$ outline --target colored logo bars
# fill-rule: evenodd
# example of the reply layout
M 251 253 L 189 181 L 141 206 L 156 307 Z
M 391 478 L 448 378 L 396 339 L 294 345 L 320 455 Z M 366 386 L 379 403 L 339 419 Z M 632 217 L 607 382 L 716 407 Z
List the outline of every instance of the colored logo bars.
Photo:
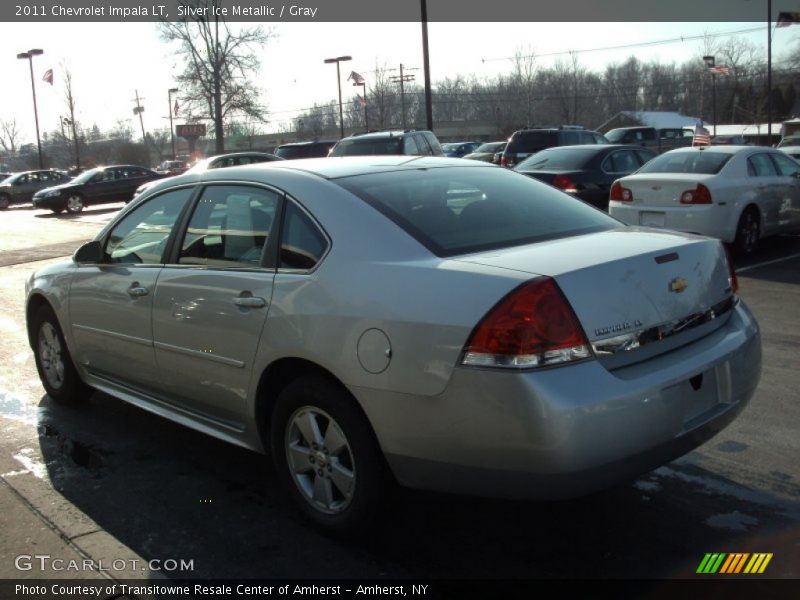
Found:
M 696 573 L 701 574 L 763 574 L 767 566 L 773 557 L 773 553 L 706 553 L 704 558 L 697 569 Z

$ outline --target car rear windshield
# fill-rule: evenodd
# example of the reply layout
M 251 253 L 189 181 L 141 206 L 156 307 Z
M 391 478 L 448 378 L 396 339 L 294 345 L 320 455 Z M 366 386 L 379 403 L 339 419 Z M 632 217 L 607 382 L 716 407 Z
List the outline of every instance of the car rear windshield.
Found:
M 615 143 L 619 143 L 627 132 L 629 130 L 621 129 L 615 129 L 610 131 L 605 134 L 606 139 L 613 144 Z
M 276 148 L 275 154 L 280 157 L 286 159 L 293 159 L 306 158 L 311 156 L 311 146 L 285 146 Z
M 594 147 L 564 148 L 562 147 L 543 150 L 528 158 L 519 163 L 514 169 L 522 171 L 547 170 L 571 170 L 583 168 L 593 157 L 597 155 L 597 151 Z
M 681 173 L 704 174 L 717 174 L 733 155 L 733 154 L 709 151 L 693 151 L 689 152 L 668 152 L 648 161 L 637 173 Z
M 437 256 L 450 256 L 490 249 L 515 246 L 620 227 L 620 223 L 607 215 L 540 182 L 505 169 L 452 167 L 423 170 L 414 169 L 341 178 L 334 181 L 356 195 L 381 212 Z
M 536 152 L 543 149 L 558 145 L 557 133 L 549 131 L 523 131 L 513 135 L 506 149 L 507 152 L 514 153 L 529 153 Z
M 398 137 L 392 137 L 390 138 L 366 139 L 353 139 L 340 141 L 334 148 L 331 155 L 335 157 L 346 156 L 385 155 L 395 155 L 403 153 L 402 139 Z

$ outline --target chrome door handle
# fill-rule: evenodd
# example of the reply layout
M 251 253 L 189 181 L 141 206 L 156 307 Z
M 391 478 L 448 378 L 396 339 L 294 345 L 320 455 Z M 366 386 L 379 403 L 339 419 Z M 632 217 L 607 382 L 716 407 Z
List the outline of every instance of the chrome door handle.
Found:
M 134 285 L 128 288 L 128 294 L 132 297 L 140 297 L 145 296 L 149 294 L 148 288 Z
M 234 304 L 241 307 L 252 308 L 262 308 L 266 306 L 267 302 L 265 298 L 252 296 L 239 296 L 232 299 Z

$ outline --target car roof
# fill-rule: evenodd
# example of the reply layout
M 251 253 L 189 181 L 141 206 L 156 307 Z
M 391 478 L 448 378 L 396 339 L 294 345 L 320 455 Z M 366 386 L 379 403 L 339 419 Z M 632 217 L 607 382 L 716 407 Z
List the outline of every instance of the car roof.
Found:
M 713 146 L 690 147 L 684 147 L 671 150 L 664 154 L 669 154 L 691 152 L 699 152 L 712 151 L 716 153 L 735 154 L 749 150 L 754 152 L 761 151 L 773 150 L 772 148 L 764 146 L 730 145 L 711 145 Z
M 299 147 L 317 145 L 321 144 L 324 145 L 331 144 L 335 144 L 338 140 L 319 140 L 315 141 L 293 142 L 279 145 L 277 148 L 292 147 Z
M 363 156 L 312 158 L 287 161 L 278 161 L 233 167 L 221 171 L 218 176 L 225 177 L 225 171 L 236 170 L 283 169 L 306 172 L 328 179 L 333 179 L 365 174 L 407 170 L 450 167 L 473 168 L 500 168 L 488 163 L 471 162 L 452 158 L 425 156 L 390 155 L 392 156 Z
M 399 137 L 413 133 L 423 133 L 428 130 L 387 130 L 385 131 L 378 131 L 356 134 L 345 137 L 343 140 L 350 139 L 369 139 L 374 138 Z

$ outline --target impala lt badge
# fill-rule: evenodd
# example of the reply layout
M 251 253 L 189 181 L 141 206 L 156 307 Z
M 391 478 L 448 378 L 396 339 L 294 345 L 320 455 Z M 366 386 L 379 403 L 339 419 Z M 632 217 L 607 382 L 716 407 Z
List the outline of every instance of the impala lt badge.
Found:
M 679 277 L 678 277 L 671 280 L 669 284 L 669 291 L 676 293 L 681 293 L 687 289 L 689 284 L 687 280 Z

